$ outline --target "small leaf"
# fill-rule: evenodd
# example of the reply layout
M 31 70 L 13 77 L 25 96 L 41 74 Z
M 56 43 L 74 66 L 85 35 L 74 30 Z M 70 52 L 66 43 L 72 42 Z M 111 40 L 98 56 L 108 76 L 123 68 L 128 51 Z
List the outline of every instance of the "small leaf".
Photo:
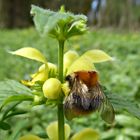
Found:
M 26 48 L 22 48 L 15 51 L 10 52 L 11 54 L 16 55 L 17 55 L 27 58 L 38 61 L 44 63 L 48 64 L 47 63 L 47 61 L 43 54 L 38 50 L 34 48 L 28 47 L 24 47 Z
M 8 123 L 0 121 L 0 129 L 7 130 L 11 128 L 11 127 Z
M 96 50 L 90 50 L 84 53 L 83 56 L 85 57 L 86 56 L 90 58 L 93 64 L 94 63 L 98 63 L 112 60 L 114 59 L 111 57 L 103 51 L 102 50 L 98 50 L 94 49 Z

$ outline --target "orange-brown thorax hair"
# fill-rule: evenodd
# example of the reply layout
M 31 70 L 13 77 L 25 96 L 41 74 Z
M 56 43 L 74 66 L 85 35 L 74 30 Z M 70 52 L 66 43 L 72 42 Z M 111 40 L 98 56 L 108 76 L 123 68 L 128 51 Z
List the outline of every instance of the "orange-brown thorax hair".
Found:
M 98 84 L 98 79 L 99 81 L 98 75 L 96 71 L 77 71 L 79 72 L 74 72 L 74 73 L 76 77 L 77 78 L 87 85 L 87 87 L 92 87 Z

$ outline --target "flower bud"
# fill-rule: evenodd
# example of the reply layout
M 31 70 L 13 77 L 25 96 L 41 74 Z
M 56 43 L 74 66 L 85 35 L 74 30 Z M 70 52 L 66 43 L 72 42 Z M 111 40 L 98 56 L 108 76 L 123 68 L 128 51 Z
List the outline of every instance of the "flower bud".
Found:
M 43 85 L 43 92 L 45 97 L 49 99 L 58 99 L 61 95 L 60 96 L 61 90 L 61 83 L 58 79 L 54 78 L 49 78 L 51 79 L 46 80 Z
M 51 140 L 58 140 L 58 122 L 52 122 L 47 128 L 46 130 L 48 135 L 50 139 Z M 68 139 L 70 135 L 70 132 L 71 130 L 69 125 L 65 123 L 64 130 L 65 128 L 65 140 L 69 140 Z
M 42 139 L 38 137 L 38 136 L 30 134 L 23 136 L 18 139 L 21 140 L 40 140 Z

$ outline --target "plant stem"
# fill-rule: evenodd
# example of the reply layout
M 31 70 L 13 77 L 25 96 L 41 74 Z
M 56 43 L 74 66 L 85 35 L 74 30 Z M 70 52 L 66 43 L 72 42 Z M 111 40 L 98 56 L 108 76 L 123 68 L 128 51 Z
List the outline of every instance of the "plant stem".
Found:
M 65 140 L 64 124 L 64 115 L 63 102 L 62 102 L 58 104 L 58 134 L 59 140 Z M 64 48 L 64 41 L 59 41 L 59 45 L 58 56 L 58 69 L 59 77 L 58 77 L 61 82 L 62 84 L 63 82 L 63 78 L 64 80 L 63 73 L 63 62 Z

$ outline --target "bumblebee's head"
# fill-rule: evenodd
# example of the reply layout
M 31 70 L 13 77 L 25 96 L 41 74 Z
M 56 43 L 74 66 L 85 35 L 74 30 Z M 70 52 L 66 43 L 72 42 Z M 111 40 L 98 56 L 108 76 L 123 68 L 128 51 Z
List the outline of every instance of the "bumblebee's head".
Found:
M 74 80 L 74 76 L 72 75 L 67 75 L 65 79 L 67 81 L 68 81 L 70 89 L 72 87 Z

